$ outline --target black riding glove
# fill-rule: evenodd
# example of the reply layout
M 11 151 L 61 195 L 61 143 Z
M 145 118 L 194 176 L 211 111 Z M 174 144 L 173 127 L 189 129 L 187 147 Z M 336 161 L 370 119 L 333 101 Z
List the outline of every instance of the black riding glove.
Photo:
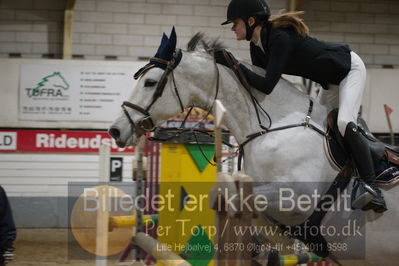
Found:
M 267 89 L 265 85 L 266 83 L 266 78 L 259 75 L 253 72 L 242 64 L 239 64 L 238 66 L 242 71 L 244 74 L 246 78 L 248 83 L 253 87 L 258 90 L 266 94 L 270 94 L 272 92 L 273 88 L 271 89 Z
M 215 51 L 214 52 L 214 56 L 216 63 L 221 64 L 225 66 L 230 67 L 224 55 L 223 50 L 217 50 Z

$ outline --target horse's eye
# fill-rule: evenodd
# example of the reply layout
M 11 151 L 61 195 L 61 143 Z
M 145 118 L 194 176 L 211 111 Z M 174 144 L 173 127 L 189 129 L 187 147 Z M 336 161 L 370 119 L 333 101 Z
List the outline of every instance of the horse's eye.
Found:
M 144 86 L 147 87 L 152 87 L 156 85 L 157 81 L 151 79 L 147 79 L 145 82 Z

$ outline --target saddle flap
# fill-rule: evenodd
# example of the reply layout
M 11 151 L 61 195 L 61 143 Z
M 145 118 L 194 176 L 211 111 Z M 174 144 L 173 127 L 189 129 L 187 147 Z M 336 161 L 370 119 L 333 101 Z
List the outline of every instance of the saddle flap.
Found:
M 399 156 L 398 156 L 392 152 L 388 150 L 386 150 L 385 153 L 387 157 L 387 159 L 388 161 L 396 166 L 399 166 Z
M 399 155 L 399 147 L 390 145 L 388 144 L 385 145 L 387 149 L 394 152 Z
M 327 119 L 327 123 L 328 127 L 330 130 L 334 130 L 335 127 L 336 129 L 336 123 L 338 115 L 338 109 L 335 109 L 333 110 L 328 114 Z

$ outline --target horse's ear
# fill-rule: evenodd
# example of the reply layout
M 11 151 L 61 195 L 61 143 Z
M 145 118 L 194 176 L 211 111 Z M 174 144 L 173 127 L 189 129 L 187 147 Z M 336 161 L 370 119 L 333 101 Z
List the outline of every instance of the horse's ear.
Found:
M 177 39 L 175 29 L 173 26 L 169 39 L 164 32 L 161 43 L 155 56 L 156 58 L 160 58 L 168 61 L 172 59 L 174 53 L 176 48 Z
M 160 45 L 155 56 L 155 57 L 159 57 L 160 53 L 161 55 L 163 51 L 168 44 L 169 43 L 169 39 L 165 33 L 163 33 L 163 34 Z
M 166 45 L 167 44 L 169 40 L 168 36 L 167 36 L 164 32 L 161 40 L 161 44 L 159 45 L 163 46 L 161 45 Z
M 175 51 L 177 42 L 177 38 L 176 33 L 174 25 L 173 27 L 170 35 L 169 42 L 169 48 L 173 50 L 173 52 Z
M 174 52 L 176 48 L 177 40 L 176 31 L 175 33 L 175 28 L 173 27 L 168 41 L 166 46 L 163 52 L 163 55 L 166 57 L 163 59 L 170 60 L 171 60 L 173 56 Z

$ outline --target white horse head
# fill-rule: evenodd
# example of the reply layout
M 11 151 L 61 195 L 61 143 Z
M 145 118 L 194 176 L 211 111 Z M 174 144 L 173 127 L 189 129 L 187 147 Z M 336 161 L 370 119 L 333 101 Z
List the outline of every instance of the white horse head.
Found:
M 174 76 L 179 76 L 180 72 L 183 68 L 185 57 L 182 58 L 182 51 L 176 51 L 176 43 L 177 39 L 174 27 L 169 39 L 164 33 L 162 40 L 157 52 L 150 62 L 135 74 L 135 79 L 140 78 L 132 93 L 129 102 L 127 102 L 121 115 L 110 128 L 109 133 L 120 147 L 130 144 L 135 144 L 138 137 L 147 131 L 151 131 L 155 126 L 160 124 L 167 119 L 179 113 L 181 107 L 179 104 L 183 101 L 187 106 L 189 100 L 186 91 L 187 84 L 181 84 L 180 78 Z M 183 86 L 186 90 L 173 94 L 172 84 L 178 80 L 179 87 Z

